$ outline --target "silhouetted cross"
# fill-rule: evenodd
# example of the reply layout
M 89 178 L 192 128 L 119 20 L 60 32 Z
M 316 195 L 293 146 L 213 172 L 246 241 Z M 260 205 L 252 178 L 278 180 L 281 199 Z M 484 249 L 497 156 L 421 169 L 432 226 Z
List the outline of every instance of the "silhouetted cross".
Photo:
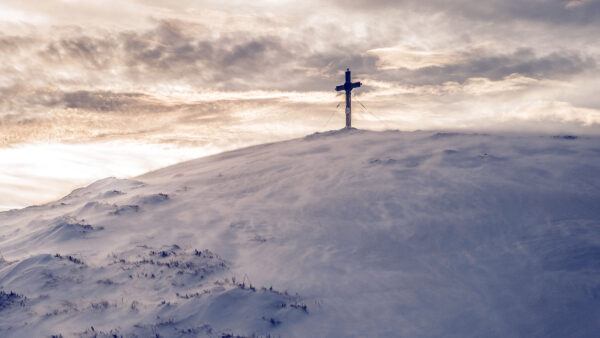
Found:
M 351 92 L 353 88 L 357 88 L 361 86 L 361 82 L 357 82 L 353 83 L 351 81 L 351 73 L 348 67 L 345 73 L 345 83 L 342 85 L 336 86 L 336 91 L 340 91 L 345 90 L 346 94 L 346 128 L 349 129 L 351 128 Z

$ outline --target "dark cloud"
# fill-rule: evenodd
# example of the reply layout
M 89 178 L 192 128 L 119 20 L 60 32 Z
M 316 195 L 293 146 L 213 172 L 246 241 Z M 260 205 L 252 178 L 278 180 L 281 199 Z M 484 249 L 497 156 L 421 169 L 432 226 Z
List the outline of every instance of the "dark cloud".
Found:
M 66 68 L 70 75 L 81 77 L 85 81 L 102 81 L 118 71 L 123 80 L 144 84 L 168 81 L 174 81 L 204 88 L 215 88 L 227 90 L 278 88 L 277 79 L 284 75 L 298 75 L 293 66 L 302 55 L 301 51 L 306 49 L 304 43 L 296 41 L 287 41 L 276 35 L 267 35 L 250 31 L 233 31 L 215 36 L 200 25 L 176 20 L 160 20 L 154 28 L 140 31 L 113 32 L 105 31 L 82 34 L 85 30 L 77 28 L 72 30 L 58 29 L 50 41 L 25 37 L 0 35 L 0 51 L 12 57 L 18 62 L 21 56 L 24 64 L 32 64 L 32 58 L 38 58 L 41 68 L 25 67 L 4 69 L 4 79 L 8 74 L 7 69 L 13 73 L 13 81 L 26 81 L 28 75 L 38 81 L 56 82 L 54 78 L 43 77 Z M 25 47 L 29 48 L 23 53 Z
M 404 10 L 420 11 L 432 13 L 444 13 L 450 16 L 456 16 L 478 21 L 490 21 L 498 22 L 502 21 L 527 20 L 557 24 L 582 25 L 592 25 L 600 23 L 600 1 L 582 2 L 578 5 L 568 5 L 570 0 L 533 0 L 529 1 L 515 0 L 488 0 L 484 1 L 456 0 L 452 1 L 434 0 L 427 1 L 411 0 L 335 0 L 339 7 L 350 11 L 379 10 L 377 11 Z
M 0 53 L 17 53 L 22 49 L 31 45 L 37 41 L 31 37 L 20 36 L 4 35 L 0 32 Z
M 120 38 L 126 64 L 135 75 L 151 72 L 170 78 L 184 76 L 192 82 L 198 83 L 221 89 L 243 89 L 256 88 L 256 79 L 263 77 L 265 73 L 270 73 L 282 69 L 292 63 L 292 51 L 299 47 L 283 43 L 280 37 L 268 35 L 254 35 L 249 32 L 236 32 L 225 34 L 217 38 L 206 37 L 202 35 L 198 36 L 184 29 L 182 21 L 161 21 L 155 29 L 143 33 L 129 32 L 121 34 Z
M 106 69 L 114 62 L 117 55 L 115 53 L 117 46 L 116 41 L 110 37 L 99 38 L 87 36 L 78 36 L 60 39 L 49 43 L 39 54 L 47 63 L 61 63 L 70 64 L 74 63 L 86 67 L 84 68 Z
M 470 78 L 487 78 L 491 80 L 501 80 L 510 74 L 517 74 L 536 79 L 557 79 L 568 78 L 574 75 L 595 70 L 597 66 L 595 59 L 574 52 L 554 53 L 538 57 L 532 49 L 520 49 L 511 54 L 491 55 L 486 56 L 468 55 L 465 61 L 459 63 L 443 66 L 434 66 L 411 70 L 407 69 L 390 70 L 378 72 L 375 78 L 390 81 L 395 81 L 415 85 L 432 85 L 441 84 L 449 81 L 453 81 L 462 83 Z
M 127 65 L 133 68 L 137 68 L 143 71 L 153 71 L 168 72 L 173 70 L 177 66 L 186 65 L 191 68 L 194 68 L 196 62 L 204 58 L 206 50 L 198 48 L 194 37 L 185 35 L 178 21 L 173 21 L 165 20 L 160 22 L 156 28 L 145 32 L 126 32 L 121 34 L 119 38 L 124 54 L 124 60 Z
M 340 81 L 343 71 L 350 67 L 356 76 L 416 85 L 435 85 L 450 81 L 462 82 L 473 77 L 481 77 L 499 81 L 508 75 L 515 73 L 538 79 L 561 79 L 597 68 L 593 58 L 573 51 L 556 52 L 540 56 L 531 48 L 521 49 L 509 54 L 491 50 L 484 52 L 465 50 L 462 62 L 443 66 L 434 66 L 417 69 L 380 70 L 376 56 L 365 52 L 365 47 L 352 41 L 319 41 L 330 47 L 324 50 L 314 50 L 307 39 L 301 35 L 284 38 L 276 35 L 250 31 L 232 31 L 216 35 L 204 26 L 179 20 L 159 20 L 153 28 L 141 31 L 129 31 L 117 33 L 103 32 L 87 36 L 76 30 L 71 35 L 63 33 L 37 50 L 45 67 L 77 67 L 98 72 L 88 74 L 89 82 L 111 77 L 109 71 L 117 70 L 125 80 L 135 84 L 149 84 L 165 82 L 181 83 L 199 88 L 209 88 L 223 90 L 273 89 L 280 90 L 329 90 Z M 109 111 L 129 109 L 132 98 L 115 98 L 106 93 L 110 97 L 101 96 L 85 97 L 89 102 L 93 101 L 94 111 Z M 17 50 L 22 42 L 16 37 L 5 37 L 6 50 Z M 83 102 L 75 101 L 78 97 L 69 97 L 69 107 L 85 107 Z M 391 6 L 391 2 L 379 1 L 369 6 Z M 405 1 L 400 3 L 408 6 L 413 2 Z
M 228 46 L 218 52 L 214 65 L 226 68 L 232 67 L 236 69 L 234 70 L 247 72 L 252 71 L 259 71 L 263 70 L 267 67 L 279 64 L 288 63 L 292 55 L 286 51 L 286 46 L 283 45 L 278 37 L 268 36 L 266 37 L 260 37 L 249 41 L 236 44 L 232 46 Z
M 553 0 L 538 0 L 530 1 L 508 0 L 499 0 L 480 2 L 470 2 L 462 0 L 455 3 L 453 7 L 450 7 L 453 13 L 463 13 L 472 19 L 489 20 L 509 20 L 520 19 L 545 22 L 553 24 L 570 24 L 583 25 L 596 24 L 600 23 L 600 3 L 596 2 L 587 3 L 577 7 L 567 7 L 569 1 Z
M 59 104 L 65 108 L 78 109 L 94 112 L 110 112 L 131 113 L 131 114 L 143 112 L 148 113 L 167 110 L 164 104 L 160 103 L 151 104 L 149 96 L 139 93 L 116 93 L 108 91 L 77 91 L 63 94 L 61 101 L 53 102 L 53 105 Z
M 56 105 L 60 100 L 59 96 L 63 94 L 51 88 L 33 88 L 26 83 L 21 82 L 5 87 L 0 87 L 0 115 L 5 114 L 24 114 L 39 111 L 40 107 L 44 108 Z
M 18 96 L 23 90 L 24 89 L 20 86 L 14 85 L 6 87 L 0 87 L 0 106 L 9 105 L 12 101 L 12 99 Z
M 367 74 L 376 72 L 378 57 L 371 55 L 363 55 L 350 48 L 346 50 L 335 50 L 325 54 L 321 54 L 309 55 L 304 61 L 306 66 L 321 69 L 324 74 L 332 77 L 337 76 L 347 68 L 351 68 L 354 72 Z

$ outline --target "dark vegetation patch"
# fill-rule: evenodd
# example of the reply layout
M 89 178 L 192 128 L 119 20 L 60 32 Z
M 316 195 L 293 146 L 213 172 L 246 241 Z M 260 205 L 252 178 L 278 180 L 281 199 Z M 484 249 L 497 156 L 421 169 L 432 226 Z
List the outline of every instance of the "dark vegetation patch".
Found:
M 108 278 L 106 279 L 104 279 L 98 280 L 95 282 L 98 284 L 110 286 L 108 285 L 114 285 L 115 283 L 115 282 Z
M 373 158 L 369 160 L 369 164 L 374 165 L 392 165 L 399 164 L 404 166 L 407 168 L 414 168 L 418 167 L 433 156 L 427 154 L 425 155 L 420 155 L 408 156 L 404 158 L 398 159 L 393 158 L 389 157 L 385 158 Z
M 54 255 L 54 258 L 58 258 L 57 259 L 62 261 L 64 260 L 69 261 L 75 264 L 80 265 L 85 265 L 85 264 L 82 260 L 71 255 L 68 255 L 64 256 L 58 253 Z
M 190 327 L 179 327 L 177 322 L 175 322 L 173 318 L 163 319 L 157 317 L 158 322 L 151 324 L 143 324 L 141 323 L 135 324 L 132 333 L 125 335 L 128 337 L 201 337 L 221 337 L 209 324 L 203 324 Z M 92 335 L 87 337 L 97 337 Z
M 124 195 L 125 193 L 121 191 L 117 190 L 108 190 L 110 191 L 106 191 L 102 196 L 104 198 L 110 198 L 116 196 Z
M 97 210 L 107 210 L 114 209 L 115 205 L 103 202 L 93 201 L 89 201 L 79 210 L 84 211 L 92 209 Z
M 124 336 L 130 337 L 129 335 L 125 335 L 125 336 L 121 333 L 119 329 L 110 329 L 109 331 L 105 331 L 97 329 L 92 326 L 89 326 L 91 327 L 82 332 L 78 333 L 78 337 L 83 338 L 121 338 L 126 337 Z M 157 337 L 155 336 L 147 336 L 150 337 Z
M 228 269 L 227 263 L 216 254 L 208 250 L 182 250 L 177 244 L 170 247 L 158 250 L 147 247 L 141 247 L 142 251 L 135 254 L 130 254 L 112 255 L 113 263 L 119 265 L 122 270 L 130 272 L 130 278 L 143 278 L 150 279 L 161 278 L 169 276 L 192 276 L 202 279 L 216 272 Z
M 282 292 L 275 289 L 272 286 L 268 288 L 262 286 L 258 291 L 259 292 L 268 293 L 274 294 L 287 299 L 287 302 L 280 303 L 282 308 L 286 308 L 287 307 L 303 311 L 304 313 L 308 314 L 308 308 L 306 304 L 302 303 L 297 300 L 298 296 L 297 294 L 294 296 L 290 295 L 286 290 Z M 258 289 L 250 283 L 251 282 L 246 283 L 246 275 L 241 282 L 236 281 L 236 277 L 232 277 L 231 282 L 234 285 L 243 290 L 247 290 L 253 292 L 257 292 Z M 223 283 L 229 283 L 229 280 L 225 279 Z
M 115 205 L 112 206 L 116 209 L 110 214 L 114 215 L 118 215 L 130 213 L 135 213 L 139 211 L 140 207 L 137 205 L 123 205 L 121 206 Z
M 488 136 L 488 134 L 474 133 L 468 133 L 448 132 L 439 132 L 430 136 L 430 138 L 435 139 L 439 139 L 452 138 L 460 136 Z
M 193 293 L 187 293 L 183 294 L 177 293 L 176 294 L 177 297 L 183 299 L 189 299 L 197 297 L 204 295 L 210 294 L 212 293 L 210 289 L 204 289 L 204 290 Z
M 155 204 L 163 202 L 169 200 L 169 194 L 159 193 L 157 194 L 150 195 L 146 196 L 143 196 L 139 198 L 139 203 L 144 204 Z
M 265 321 L 269 322 L 272 327 L 276 327 L 280 325 L 282 322 L 279 320 L 275 318 L 271 317 L 272 318 L 267 318 L 263 316 L 262 319 Z
M 254 333 L 251 335 L 240 335 L 232 333 L 223 333 L 217 337 L 224 338 L 268 338 L 272 338 L 271 334 L 262 335 L 258 335 Z M 276 336 L 279 337 L 281 336 Z
M 390 158 L 382 158 L 384 159 L 378 158 L 374 158 L 369 160 L 369 164 L 380 165 L 387 165 L 394 164 L 398 161 L 396 159 Z
M 263 243 L 267 241 L 267 238 L 263 237 L 263 236 L 256 234 L 258 235 L 255 235 L 252 239 L 251 237 L 250 241 L 261 243 Z
M 555 139 L 571 140 L 575 140 L 579 138 L 578 136 L 572 135 L 556 135 L 551 137 Z
M 54 255 L 54 258 L 58 258 L 57 259 L 62 261 L 64 260 L 69 261 L 75 264 L 81 265 L 85 265 L 85 264 L 82 260 L 71 255 L 68 255 L 64 256 L 58 253 Z
M 46 271 L 42 273 L 44 281 L 42 288 L 49 289 L 56 288 L 62 285 L 63 286 L 69 284 L 75 283 L 76 284 L 80 284 L 84 282 L 82 276 L 74 274 L 61 275 L 50 271 Z
M 431 136 L 431 138 L 436 139 L 444 138 L 455 137 L 461 135 L 460 133 L 441 132 L 440 132 Z
M 46 317 L 50 317 L 62 315 L 70 313 L 75 313 L 80 312 L 75 303 L 66 300 L 61 302 L 61 306 L 58 308 L 53 309 L 45 314 L 44 316 Z
M 65 216 L 62 221 L 58 224 L 56 228 L 63 228 L 74 229 L 80 232 L 85 233 L 95 231 L 103 230 L 103 227 L 95 227 L 86 222 L 85 219 L 78 219 L 72 216 Z
M 5 292 L 0 290 L 0 312 L 11 307 L 16 306 L 24 307 L 26 302 L 27 302 L 27 298 L 24 296 L 20 294 L 16 293 L 12 291 L 8 292 Z
M 90 308 L 93 310 L 99 311 L 103 311 L 109 308 L 110 307 L 116 307 L 116 304 L 110 304 L 108 301 L 104 300 L 98 300 L 100 301 L 92 302 L 90 304 Z

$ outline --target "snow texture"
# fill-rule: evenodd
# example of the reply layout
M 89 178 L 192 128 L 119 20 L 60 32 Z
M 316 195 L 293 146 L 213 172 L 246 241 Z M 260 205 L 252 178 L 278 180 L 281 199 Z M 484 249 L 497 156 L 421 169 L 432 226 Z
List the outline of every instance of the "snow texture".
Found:
M 132 180 L 108 178 L 77 190 L 57 202 L 0 213 L 0 337 L 37 337 L 59 335 L 66 337 L 187 337 L 268 336 L 298 337 L 345 336 L 396 337 L 591 337 L 600 332 L 600 140 L 594 137 L 475 134 L 345 130 L 314 134 L 302 139 L 256 146 L 186 162 L 140 176 Z

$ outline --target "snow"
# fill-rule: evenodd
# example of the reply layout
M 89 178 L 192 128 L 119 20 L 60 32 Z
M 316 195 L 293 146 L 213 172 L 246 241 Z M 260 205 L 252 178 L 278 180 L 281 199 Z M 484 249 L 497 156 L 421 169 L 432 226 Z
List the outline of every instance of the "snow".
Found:
M 69 336 L 227 336 L 378 336 L 382 337 L 485 336 L 594 336 L 600 329 L 600 145 L 598 137 L 449 133 L 345 130 L 310 135 L 305 138 L 251 147 L 185 162 L 131 179 L 107 178 L 82 188 L 53 203 L 0 213 L 0 337 L 59 335 Z

